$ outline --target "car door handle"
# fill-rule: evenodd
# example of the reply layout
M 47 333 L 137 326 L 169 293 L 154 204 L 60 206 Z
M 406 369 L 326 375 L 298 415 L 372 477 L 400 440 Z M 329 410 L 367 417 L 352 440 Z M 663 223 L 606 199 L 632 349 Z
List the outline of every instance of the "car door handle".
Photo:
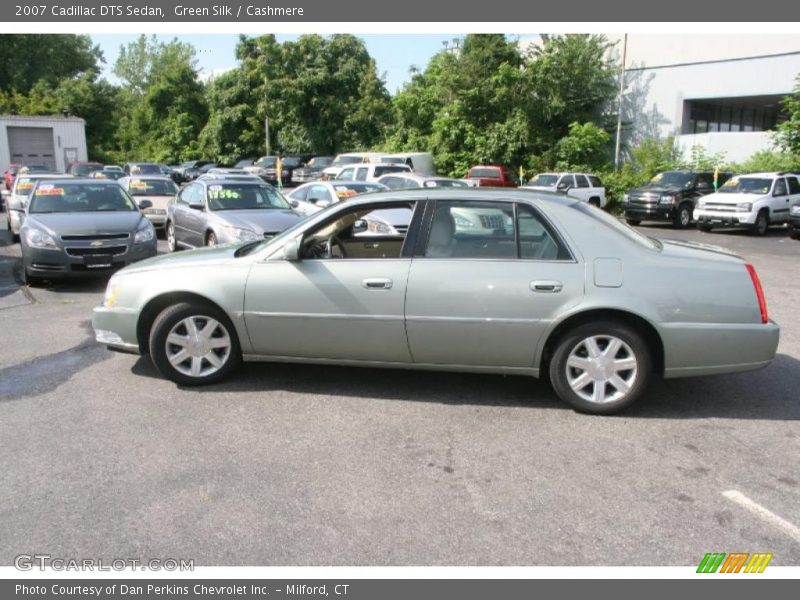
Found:
M 530 282 L 530 288 L 533 292 L 544 293 L 555 293 L 559 292 L 563 289 L 563 285 L 560 281 L 550 280 L 538 280 Z
M 362 280 L 362 286 L 367 289 L 373 290 L 382 289 L 391 289 L 393 284 L 392 280 L 387 278 L 370 278 Z

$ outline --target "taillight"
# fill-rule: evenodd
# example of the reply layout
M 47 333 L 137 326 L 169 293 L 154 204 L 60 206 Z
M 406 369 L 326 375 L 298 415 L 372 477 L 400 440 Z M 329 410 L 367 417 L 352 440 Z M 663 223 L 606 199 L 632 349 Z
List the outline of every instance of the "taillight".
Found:
M 758 301 L 761 317 L 761 322 L 766 324 L 769 320 L 766 302 L 762 287 L 758 276 L 754 267 L 750 264 L 744 264 L 750 276 L 755 290 Z

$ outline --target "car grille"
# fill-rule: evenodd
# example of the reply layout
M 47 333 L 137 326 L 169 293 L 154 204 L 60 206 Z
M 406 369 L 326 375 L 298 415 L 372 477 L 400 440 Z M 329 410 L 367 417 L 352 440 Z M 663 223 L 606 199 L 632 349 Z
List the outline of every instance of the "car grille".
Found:
M 482 227 L 486 229 L 504 229 L 506 224 L 502 215 L 480 215 L 480 219 Z
M 128 233 L 119 233 L 115 234 L 78 234 L 62 235 L 61 239 L 65 241 L 83 241 L 106 240 L 128 239 L 131 235 Z
M 90 248 L 80 247 L 68 247 L 65 249 L 68 255 L 77 257 L 99 255 L 115 255 L 124 254 L 127 250 L 127 246 L 106 246 L 104 247 L 94 247 Z
M 706 202 L 704 206 L 705 209 L 708 210 L 720 212 L 736 212 L 736 207 L 730 204 Z
M 396 231 L 401 234 L 406 234 L 410 226 L 406 225 L 395 225 L 393 226 Z
M 638 194 L 631 194 L 629 197 L 629 204 L 640 206 L 651 206 L 657 204 L 659 200 L 660 195 L 651 193 L 642 193 Z
M 280 233 L 279 231 L 271 231 L 269 232 L 264 232 L 264 239 L 270 239 L 274 237 Z

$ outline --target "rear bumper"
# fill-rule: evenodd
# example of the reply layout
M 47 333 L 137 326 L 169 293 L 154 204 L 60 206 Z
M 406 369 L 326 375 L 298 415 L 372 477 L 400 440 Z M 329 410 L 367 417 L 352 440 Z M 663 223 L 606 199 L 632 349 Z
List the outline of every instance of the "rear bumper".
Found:
M 780 327 L 771 321 L 766 324 L 717 324 L 671 323 L 661 325 L 660 331 L 664 347 L 665 378 L 672 378 L 742 372 L 759 369 L 767 365 L 774 359 L 779 341 Z
M 694 212 L 694 218 L 697 223 L 705 225 L 713 225 L 730 227 L 745 226 L 750 226 L 754 225 L 757 215 L 753 213 L 743 213 L 716 211 L 700 210 L 696 209 Z

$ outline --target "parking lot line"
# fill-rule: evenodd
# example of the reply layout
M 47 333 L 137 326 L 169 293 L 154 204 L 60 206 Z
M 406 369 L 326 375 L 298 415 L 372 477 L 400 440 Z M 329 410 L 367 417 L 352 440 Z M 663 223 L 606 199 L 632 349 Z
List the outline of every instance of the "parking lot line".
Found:
M 762 506 L 750 499 L 740 492 L 736 490 L 729 490 L 722 492 L 723 496 L 732 501 L 747 509 L 778 529 L 782 531 L 796 542 L 800 543 L 800 528 L 789 522 Z

